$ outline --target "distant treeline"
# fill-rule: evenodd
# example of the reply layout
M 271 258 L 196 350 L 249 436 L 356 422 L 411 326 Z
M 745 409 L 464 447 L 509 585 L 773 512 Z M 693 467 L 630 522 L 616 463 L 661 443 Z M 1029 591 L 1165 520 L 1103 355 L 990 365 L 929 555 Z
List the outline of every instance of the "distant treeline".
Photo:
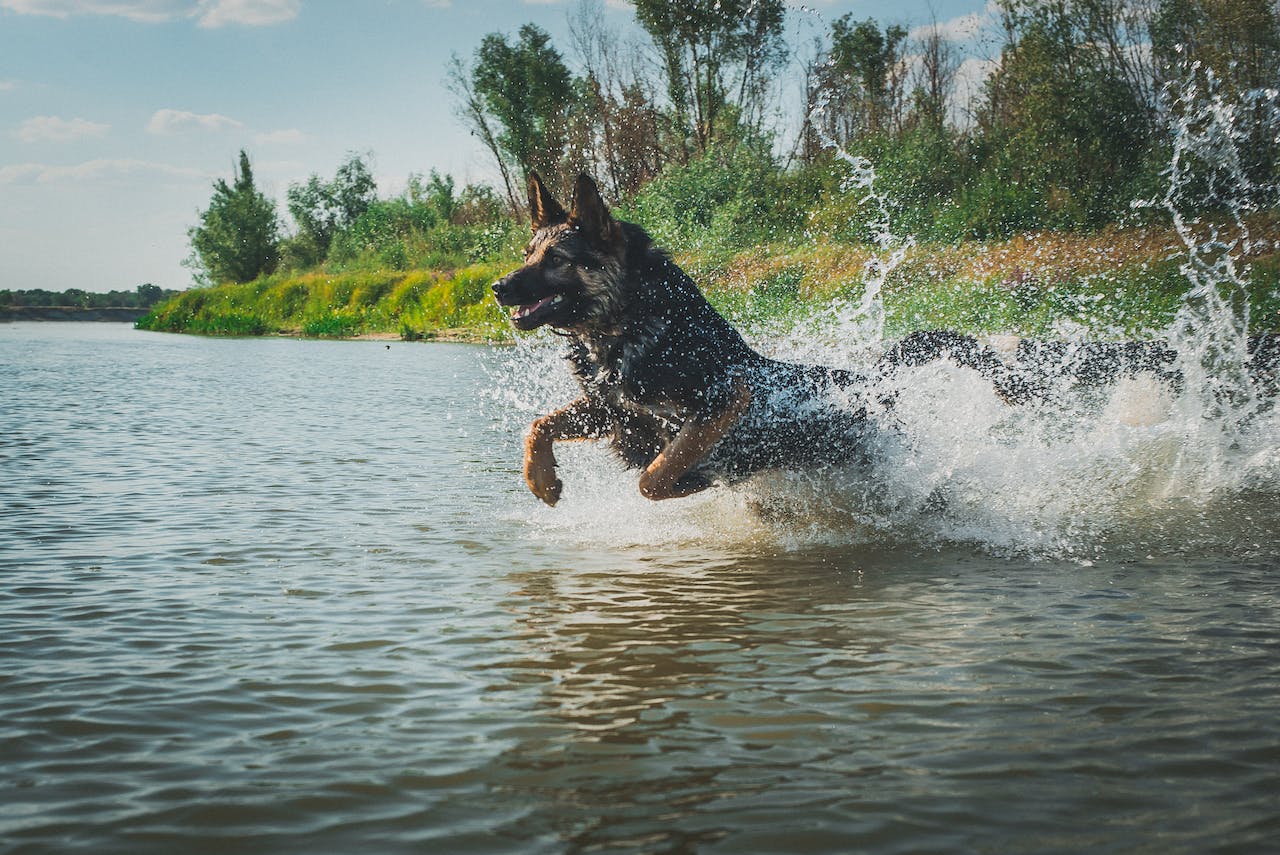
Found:
M 315 175 L 288 188 L 284 205 L 292 225 L 256 186 L 244 151 L 231 182 L 218 181 L 209 207 L 191 232 L 192 266 L 201 282 L 247 282 L 276 272 L 444 269 L 517 257 L 523 237 L 524 178 L 532 170 L 562 192 L 580 171 L 592 173 L 622 216 L 639 221 L 670 249 L 727 255 L 764 244 L 795 247 L 819 241 L 863 246 L 883 235 L 885 209 L 894 233 L 939 243 L 1002 239 L 1033 231 L 1092 231 L 1110 224 L 1140 224 L 1153 212 L 1132 202 L 1164 198 L 1180 133 L 1202 140 L 1176 159 L 1184 215 L 1275 208 L 1280 170 L 1280 9 L 1270 0 L 998 0 L 979 15 L 991 40 L 987 60 L 962 54 L 962 45 L 940 24 L 915 28 L 846 16 L 830 21 L 789 9 L 784 0 L 634 0 L 635 25 L 629 32 L 610 32 L 599 0 L 583 0 L 571 11 L 568 53 L 535 24 L 487 35 L 469 56 L 455 56 L 446 74 L 460 118 L 491 157 L 500 184 L 459 188 L 437 172 L 412 176 L 401 196 L 379 199 L 366 155 L 351 154 L 330 180 Z M 868 204 L 859 169 L 871 163 L 884 207 Z
M 41 289 L 21 290 L 0 290 L 0 308 L 47 308 L 52 307 L 86 309 L 122 308 L 139 309 L 148 309 L 160 302 L 176 295 L 179 291 L 164 289 L 148 283 L 138 286 L 132 291 L 89 292 L 74 288 L 59 292 Z

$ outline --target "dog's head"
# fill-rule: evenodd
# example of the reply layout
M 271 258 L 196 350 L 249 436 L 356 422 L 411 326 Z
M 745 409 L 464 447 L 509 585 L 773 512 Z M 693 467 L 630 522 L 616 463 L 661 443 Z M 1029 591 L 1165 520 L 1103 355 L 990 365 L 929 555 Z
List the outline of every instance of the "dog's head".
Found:
M 525 249 L 523 266 L 492 284 L 498 304 L 512 308 L 511 319 L 517 329 L 530 330 L 547 324 L 560 329 L 581 329 L 605 325 L 616 314 L 622 283 L 622 266 L 625 249 L 622 229 L 606 207 L 593 180 L 584 174 L 577 179 L 571 212 L 566 213 L 534 173 L 529 176 L 529 202 L 533 234 Z

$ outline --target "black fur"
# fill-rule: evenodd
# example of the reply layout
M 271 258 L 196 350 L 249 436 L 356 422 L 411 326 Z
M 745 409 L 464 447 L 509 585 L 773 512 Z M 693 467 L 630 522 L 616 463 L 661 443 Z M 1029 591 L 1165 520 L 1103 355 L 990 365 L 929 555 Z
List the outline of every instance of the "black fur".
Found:
M 589 177 L 579 177 L 571 213 L 565 211 L 534 175 L 529 179 L 533 235 L 522 267 L 493 284 L 498 303 L 513 308 L 513 324 L 526 330 L 548 325 L 567 339 L 569 364 L 583 392 L 579 401 L 534 422 L 526 442 L 525 475 L 534 493 L 552 505 L 560 496 L 552 446 L 557 440 L 606 438 L 626 466 L 642 469 L 641 490 L 652 499 L 686 495 L 718 482 L 732 482 L 766 469 L 864 462 L 868 421 L 860 393 L 876 384 L 848 370 L 780 362 L 761 355 L 710 305 L 693 282 L 640 226 L 613 220 Z M 874 370 L 878 380 L 900 369 L 946 358 L 982 373 L 1009 404 L 1052 398 L 1067 377 L 1071 384 L 1098 385 L 1141 372 L 1152 373 L 1177 391 L 1183 382 L 1175 351 L 1157 342 L 1103 343 L 1020 342 L 1017 351 L 1006 358 L 968 336 L 943 330 L 911 333 L 887 351 Z M 1254 381 L 1275 390 L 1280 344 L 1273 335 L 1250 340 Z M 647 490 L 646 476 L 659 485 Z M 892 405 L 891 394 L 878 403 Z
M 536 225 L 529 263 L 494 284 L 494 294 L 503 306 L 529 306 L 559 294 L 562 301 L 539 310 L 527 328 L 547 324 L 567 338 L 569 363 L 586 399 L 607 414 L 607 423 L 594 434 L 607 439 L 627 466 L 647 468 L 689 419 L 710 419 L 730 406 L 741 383 L 750 391 L 750 403 L 721 441 L 682 477 L 687 492 L 717 481 L 734 481 L 766 468 L 849 462 L 861 457 L 865 409 L 836 398 L 861 382 L 861 377 L 843 370 L 781 362 L 764 357 L 747 344 L 737 330 L 710 305 L 695 284 L 638 225 L 613 221 L 612 238 L 600 239 L 600 223 L 581 222 L 575 217 Z M 562 274 L 565 259 L 580 272 L 575 277 Z

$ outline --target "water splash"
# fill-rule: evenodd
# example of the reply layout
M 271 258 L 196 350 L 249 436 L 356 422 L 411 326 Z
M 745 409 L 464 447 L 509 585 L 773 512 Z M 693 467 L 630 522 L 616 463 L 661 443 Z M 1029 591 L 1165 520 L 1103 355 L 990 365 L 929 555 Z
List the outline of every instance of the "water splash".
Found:
M 892 273 L 900 266 L 917 242 L 914 235 L 900 233 L 893 225 L 892 200 L 884 193 L 876 189 L 876 171 L 873 162 L 866 157 L 850 153 L 826 131 L 823 117 L 830 108 L 831 91 L 822 88 L 817 94 L 817 99 L 807 118 L 807 123 L 824 147 L 830 150 L 847 171 L 841 183 L 841 191 L 856 198 L 861 209 L 866 213 L 865 233 L 873 252 L 863 267 L 861 281 L 843 289 L 824 313 L 808 319 L 804 326 L 805 338 L 811 340 L 821 338 L 826 340 L 829 361 L 832 347 L 843 349 L 846 363 L 879 356 L 884 335 L 886 314 L 883 302 L 883 288 Z M 860 290 L 856 299 L 851 295 Z
M 675 502 L 649 504 L 636 491 L 633 476 L 592 443 L 559 446 L 566 498 L 552 510 L 531 499 L 513 507 L 514 522 L 526 524 L 535 537 L 613 543 L 619 547 L 707 541 L 778 550 L 819 544 L 940 546 L 960 543 L 1001 554 L 1093 560 L 1100 557 L 1138 559 L 1170 553 L 1274 559 L 1280 555 L 1280 413 L 1249 375 L 1245 260 L 1251 248 L 1248 213 L 1275 202 L 1275 190 L 1248 181 L 1240 149 L 1259 121 L 1275 135 L 1276 93 L 1246 93 L 1243 107 L 1204 74 L 1169 88 L 1166 104 L 1173 150 L 1162 198 L 1141 204 L 1167 213 L 1183 245 L 1188 295 L 1170 328 L 1156 333 L 1176 353 L 1183 380 L 1180 390 L 1143 373 L 1101 388 L 1083 388 L 1065 371 L 1041 400 L 1011 408 L 978 373 L 947 360 L 899 371 L 860 400 L 893 400 L 893 406 L 871 412 L 879 429 L 868 468 L 763 474 L 731 489 L 719 489 Z M 774 358 L 867 370 L 884 348 L 883 285 L 916 242 L 891 228 L 892 201 L 876 191 L 874 164 L 834 148 L 849 171 L 848 188 L 868 207 L 874 256 L 861 278 L 815 319 L 794 325 L 785 336 L 769 326 L 742 330 L 754 347 Z M 546 333 L 523 339 L 495 368 L 493 401 L 501 430 L 522 434 L 530 420 L 578 394 L 559 360 L 559 340 Z M 1080 341 L 1068 341 L 1062 359 L 1071 360 Z M 1068 338 L 1086 333 L 1063 327 Z
M 1195 61 L 1164 88 L 1160 106 L 1172 136 L 1172 156 L 1164 173 L 1167 188 L 1161 199 L 1135 201 L 1134 207 L 1157 207 L 1166 213 L 1186 251 L 1180 270 L 1190 284 L 1186 297 L 1165 336 L 1177 345 L 1188 380 L 1188 403 L 1199 409 L 1206 419 L 1216 422 L 1228 438 L 1234 438 L 1266 402 L 1252 386 L 1248 368 L 1249 308 L 1246 291 L 1247 267 L 1244 262 L 1254 247 L 1246 217 L 1277 202 L 1277 187 L 1251 180 L 1242 155 L 1255 136 L 1270 137 L 1272 144 L 1280 144 L 1280 104 L 1275 90 L 1249 90 L 1232 97 L 1211 69 Z

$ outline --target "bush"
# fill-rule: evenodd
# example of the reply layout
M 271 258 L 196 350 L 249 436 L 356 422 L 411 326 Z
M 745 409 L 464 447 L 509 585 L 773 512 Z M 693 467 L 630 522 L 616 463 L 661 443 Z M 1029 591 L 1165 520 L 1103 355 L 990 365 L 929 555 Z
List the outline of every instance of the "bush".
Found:
M 786 176 L 762 146 L 744 142 L 717 145 L 685 165 L 672 165 L 645 186 L 629 206 L 620 206 L 620 216 L 641 223 L 661 245 L 681 251 L 727 251 L 798 236 L 803 232 L 806 211 L 812 199 L 812 187 L 806 188 L 808 175 Z
M 321 338 L 337 338 L 348 337 L 359 332 L 362 326 L 362 319 L 359 314 L 349 311 L 329 311 L 323 314 L 306 320 L 302 326 L 302 333 L 304 337 Z

